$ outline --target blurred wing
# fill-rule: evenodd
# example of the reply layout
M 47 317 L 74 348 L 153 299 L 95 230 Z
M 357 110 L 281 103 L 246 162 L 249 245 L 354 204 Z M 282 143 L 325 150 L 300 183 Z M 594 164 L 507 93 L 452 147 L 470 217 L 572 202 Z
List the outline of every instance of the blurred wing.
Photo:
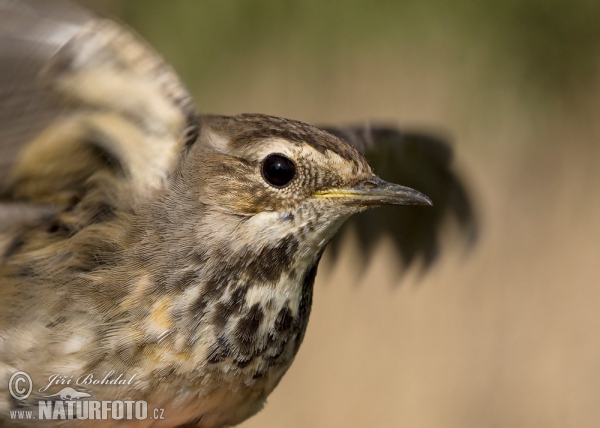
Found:
M 44 1 L 34 2 L 18 2 L 2 0 L 0 6 L 0 182 L 4 182 L 7 172 L 24 144 L 38 133 L 56 117 L 56 106 L 41 85 L 36 84 L 37 73 L 64 44 L 76 34 L 78 27 L 91 18 L 86 12 L 78 8 L 65 8 L 63 3 L 56 4 Z
M 132 200 L 139 200 L 163 185 L 175 166 L 181 152 L 197 133 L 195 109 L 188 93 L 175 73 L 152 48 L 130 31 L 108 19 L 101 18 L 66 1 L 58 0 L 0 0 L 0 192 L 5 200 L 21 200 L 59 204 L 66 201 L 96 170 L 110 168 L 127 180 Z
M 443 226 L 449 218 L 455 218 L 461 233 L 468 243 L 473 243 L 477 237 L 478 227 L 472 201 L 464 182 L 452 164 L 453 158 L 452 150 L 448 143 L 435 136 L 422 133 L 401 132 L 394 128 L 371 126 L 367 126 L 323 128 L 348 142 L 364 154 L 375 171 L 379 176 L 388 181 L 411 187 L 424 193 L 433 201 L 433 207 L 383 207 L 354 216 L 348 222 L 349 227 L 355 226 L 361 248 L 367 255 L 378 240 L 385 234 L 390 235 L 400 253 L 403 265 L 407 266 L 417 260 L 422 260 L 425 268 L 429 267 L 435 260 L 440 249 L 440 240 Z M 339 238 L 331 244 L 335 252 L 340 243 Z

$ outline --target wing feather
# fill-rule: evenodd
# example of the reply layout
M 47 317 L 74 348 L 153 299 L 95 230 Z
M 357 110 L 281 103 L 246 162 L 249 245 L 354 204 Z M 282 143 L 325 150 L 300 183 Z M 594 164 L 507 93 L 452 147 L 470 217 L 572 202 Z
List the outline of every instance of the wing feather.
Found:
M 423 268 L 429 268 L 438 256 L 441 246 L 442 230 L 449 219 L 454 219 L 464 240 L 469 244 L 475 243 L 478 233 L 478 221 L 471 194 L 462 175 L 453 162 L 453 152 L 450 144 L 443 138 L 427 132 L 402 132 L 393 127 L 367 125 L 360 126 L 336 127 L 321 127 L 345 140 L 364 154 L 377 174 L 386 180 L 414 188 L 428 195 L 433 202 L 433 207 L 385 207 L 367 211 L 351 218 L 345 227 L 354 227 L 365 255 L 370 253 L 374 245 L 386 234 L 391 237 L 401 256 L 401 264 L 407 266 L 421 259 Z M 340 241 L 338 237 L 331 245 L 334 251 L 338 249 Z
M 108 19 L 98 17 L 65 1 L 26 0 L 22 1 L 0 0 L 0 87 L 3 97 L 0 109 L 0 177 L 5 198 L 60 203 L 100 168 L 109 166 L 129 179 L 132 200 L 142 200 L 153 191 L 162 187 L 175 168 L 181 152 L 198 135 L 195 108 L 190 96 L 176 74 L 152 48 L 131 31 Z

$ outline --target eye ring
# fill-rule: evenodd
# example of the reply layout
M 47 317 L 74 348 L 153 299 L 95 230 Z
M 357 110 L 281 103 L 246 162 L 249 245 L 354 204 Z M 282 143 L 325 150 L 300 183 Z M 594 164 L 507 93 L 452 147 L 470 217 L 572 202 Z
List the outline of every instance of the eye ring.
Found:
M 296 166 L 292 160 L 282 154 L 274 153 L 269 155 L 262 161 L 261 168 L 261 173 L 264 180 L 270 185 L 277 188 L 283 188 L 290 184 L 296 175 Z

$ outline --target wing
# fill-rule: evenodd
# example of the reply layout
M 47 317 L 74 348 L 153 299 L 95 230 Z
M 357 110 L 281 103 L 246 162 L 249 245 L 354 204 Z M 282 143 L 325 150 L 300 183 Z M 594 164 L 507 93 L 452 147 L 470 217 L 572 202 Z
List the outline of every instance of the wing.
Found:
M 442 138 L 425 133 L 415 132 L 403 133 L 392 127 L 382 127 L 366 125 L 350 127 L 321 127 L 348 142 L 364 154 L 378 175 L 387 180 L 414 188 L 428 195 L 433 202 L 433 207 L 384 207 L 368 211 L 352 217 L 346 227 L 354 227 L 364 254 L 368 254 L 372 247 L 385 233 L 391 236 L 400 254 L 402 263 L 405 267 L 418 260 L 422 260 L 424 268 L 430 267 L 438 255 L 441 243 L 442 229 L 448 219 L 455 219 L 462 236 L 470 245 L 475 242 L 478 232 L 478 224 L 472 200 L 465 183 L 453 164 L 453 153 L 449 144 Z M 335 239 L 331 245 L 334 251 L 339 247 L 339 239 Z
M 38 72 L 57 50 L 75 35 L 78 27 L 91 18 L 86 12 L 77 8 L 65 8 L 63 2 L 51 7 L 49 2 L 16 2 L 0 1 L 0 91 L 2 98 L 0 105 L 0 182 L 4 182 L 10 166 L 15 160 L 24 143 L 30 140 L 56 117 L 56 106 L 43 88 L 36 84 Z
M 191 98 L 175 73 L 152 48 L 130 31 L 109 19 L 101 18 L 66 1 L 30 0 L 0 0 L 0 128 L 0 193 L 5 201 L 28 201 L 34 203 L 64 204 L 76 197 L 83 182 L 100 170 L 107 170 L 127 181 L 131 199 L 141 200 L 154 190 L 161 187 L 175 167 L 181 152 L 197 135 L 197 124 L 195 110 Z

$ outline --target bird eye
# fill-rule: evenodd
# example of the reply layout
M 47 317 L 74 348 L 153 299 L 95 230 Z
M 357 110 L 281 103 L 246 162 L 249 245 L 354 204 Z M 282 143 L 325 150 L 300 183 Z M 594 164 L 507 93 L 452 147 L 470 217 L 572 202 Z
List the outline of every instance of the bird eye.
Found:
M 296 168 L 295 164 L 291 160 L 284 156 L 279 154 L 272 154 L 265 158 L 262 164 L 262 174 L 264 179 L 273 186 L 278 187 L 283 187 L 290 183 L 295 176 Z

